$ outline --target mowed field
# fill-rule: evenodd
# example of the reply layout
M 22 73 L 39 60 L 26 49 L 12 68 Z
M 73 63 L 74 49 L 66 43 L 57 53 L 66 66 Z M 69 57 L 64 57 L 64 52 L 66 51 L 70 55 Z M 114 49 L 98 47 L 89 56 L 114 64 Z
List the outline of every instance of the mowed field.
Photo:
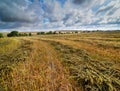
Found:
M 28 37 L 21 37 L 5 38 L 1 38 L 0 41 L 0 91 L 120 91 L 120 32 L 118 31 L 113 31 L 111 32 L 83 32 L 79 34 L 59 34 L 47 35 L 43 35 Z

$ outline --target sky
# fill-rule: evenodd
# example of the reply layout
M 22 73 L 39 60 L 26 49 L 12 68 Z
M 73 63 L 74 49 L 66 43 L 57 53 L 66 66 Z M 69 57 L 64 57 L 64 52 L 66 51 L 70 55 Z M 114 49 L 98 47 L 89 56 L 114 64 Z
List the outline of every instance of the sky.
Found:
M 120 29 L 120 0 L 0 0 L 0 31 L 9 31 L 13 30 L 28 31 L 33 31 L 52 30 L 88 30 L 100 29 L 103 30 L 113 30 Z

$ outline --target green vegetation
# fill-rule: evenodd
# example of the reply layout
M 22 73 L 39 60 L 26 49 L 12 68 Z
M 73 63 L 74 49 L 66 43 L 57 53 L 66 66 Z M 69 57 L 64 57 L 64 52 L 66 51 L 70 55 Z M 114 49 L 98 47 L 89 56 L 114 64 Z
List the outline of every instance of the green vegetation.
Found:
M 32 36 L 32 33 L 20 33 L 17 31 L 12 31 L 6 35 L 9 37 L 15 37 L 28 36 Z
M 46 33 L 44 32 L 38 32 L 37 35 L 44 35 Z
M 32 36 L 31 32 L 30 34 L 29 32 L 29 36 Z
M 19 36 L 19 35 L 18 31 L 13 31 L 8 34 L 6 35 L 9 37 L 15 37 Z
M 19 33 L 19 36 L 30 36 L 26 33 Z
M 2 33 L 0 33 L 0 38 L 3 38 L 4 37 Z
M 50 31 L 45 34 L 54 34 L 52 33 L 54 32 Z

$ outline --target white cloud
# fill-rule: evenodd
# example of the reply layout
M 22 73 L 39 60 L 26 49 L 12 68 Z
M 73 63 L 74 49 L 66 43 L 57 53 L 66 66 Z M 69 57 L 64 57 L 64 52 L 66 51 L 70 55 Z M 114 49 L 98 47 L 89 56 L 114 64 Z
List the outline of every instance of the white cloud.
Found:
M 19 27 L 23 27 L 22 26 L 27 28 L 27 27 L 31 28 L 34 27 L 43 29 L 46 28 L 72 27 L 78 28 L 78 27 L 86 25 L 103 24 L 111 24 L 109 23 L 115 24 L 120 22 L 120 13 L 119 15 L 120 9 L 120 1 L 118 0 L 113 0 L 106 4 L 103 4 L 108 0 L 71 0 L 67 0 L 65 4 L 62 7 L 61 4 L 56 0 L 44 0 L 43 4 L 38 1 L 40 0 L 35 0 L 33 3 L 28 0 L 13 0 L 9 0 L 14 3 L 12 3 L 8 2 L 11 4 L 7 6 L 3 4 L 0 4 L 0 9 L 2 12 L 3 14 L 3 7 L 5 7 L 7 15 L 9 15 L 5 17 L 11 16 L 7 13 L 13 14 L 11 15 L 14 16 L 15 20 L 15 22 L 20 21 L 25 21 L 30 20 L 30 21 L 34 20 L 34 22 L 30 23 L 19 23 Z M 96 7 L 96 11 L 92 9 Z M 27 2 L 26 4 L 21 1 Z M 97 10 L 97 14 L 96 16 L 96 12 Z M 11 8 L 9 7 L 12 6 Z M 4 0 L 6 1 L 8 0 Z M 16 13 L 17 11 L 17 15 Z M 1 13 L 0 15 L 1 17 Z M 6 17 L 5 19 L 7 19 Z M 14 22 L 13 20 L 12 22 Z
M 119 15 L 120 9 L 120 4 L 119 6 L 120 2 L 119 0 L 115 0 L 113 1 L 109 1 L 111 2 L 106 5 L 101 7 L 100 7 L 97 13 L 99 14 L 97 15 L 99 19 L 101 19 L 99 23 L 100 24 L 120 24 L 120 13 Z

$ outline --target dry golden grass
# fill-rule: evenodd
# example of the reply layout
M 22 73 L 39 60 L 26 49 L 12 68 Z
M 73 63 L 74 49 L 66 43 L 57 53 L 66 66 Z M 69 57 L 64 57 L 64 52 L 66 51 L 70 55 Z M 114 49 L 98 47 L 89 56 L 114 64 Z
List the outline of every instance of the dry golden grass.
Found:
M 92 54 L 90 55 L 97 60 L 101 60 L 102 58 L 102 60 L 109 59 L 111 61 L 119 61 L 120 59 L 120 55 L 119 57 L 120 53 L 120 38 L 106 38 L 109 35 L 107 34 L 105 38 L 102 38 L 99 36 L 98 37 L 95 33 L 94 37 L 88 37 L 92 35 L 89 34 L 89 32 L 87 37 L 87 35 L 85 32 L 86 36 L 84 38 L 84 34 L 82 35 L 83 34 L 79 35 L 74 35 L 73 33 L 72 37 L 73 36 L 72 38 L 71 35 L 66 35 L 68 36 L 64 37 L 63 36 L 62 34 L 61 37 L 57 36 L 51 36 L 50 38 L 48 37 L 44 38 L 42 37 L 43 40 L 47 40 L 59 42 L 64 44 L 69 45 L 75 48 L 79 48 L 84 49 L 90 53 L 88 54 Z M 94 34 L 93 32 L 92 36 L 93 34 Z
M 47 42 L 52 44 L 55 48 L 57 50 L 60 52 L 61 56 L 63 59 L 63 63 L 67 66 L 70 71 L 70 77 L 74 79 L 79 85 L 82 89 L 83 87 L 83 91 L 118 91 L 120 90 L 119 85 L 120 87 L 120 78 L 119 80 L 120 74 L 120 67 L 119 69 L 120 61 L 120 42 L 120 37 L 119 33 L 114 33 L 104 32 L 102 33 L 85 33 L 77 35 L 76 34 L 70 35 L 57 35 L 47 36 L 45 37 L 41 36 L 41 40 L 47 41 Z
M 1 38 L 0 41 L 0 53 L 3 53 L 1 54 L 15 50 L 16 48 L 20 46 L 20 40 L 18 40 L 14 38 Z
M 0 39 L 0 64 L 1 62 L 0 69 L 0 91 L 119 91 L 120 89 L 120 67 L 119 69 L 120 63 L 120 36 L 119 32 L 94 32 L 92 33 L 70 34 L 47 35 L 35 36 L 31 37 L 11 38 L 6 38 Z
M 13 91 L 74 91 L 72 90 L 76 91 L 77 89 L 73 87 L 69 81 L 68 77 L 68 73 L 64 68 L 59 60 L 60 60 L 58 56 L 52 47 L 46 43 L 36 40 L 28 40 L 30 41 L 34 42 L 33 43 L 31 47 L 34 49 L 30 54 L 28 59 L 23 63 L 19 63 L 15 69 L 13 69 L 13 73 L 12 74 L 13 78 L 11 86 L 10 86 Z

